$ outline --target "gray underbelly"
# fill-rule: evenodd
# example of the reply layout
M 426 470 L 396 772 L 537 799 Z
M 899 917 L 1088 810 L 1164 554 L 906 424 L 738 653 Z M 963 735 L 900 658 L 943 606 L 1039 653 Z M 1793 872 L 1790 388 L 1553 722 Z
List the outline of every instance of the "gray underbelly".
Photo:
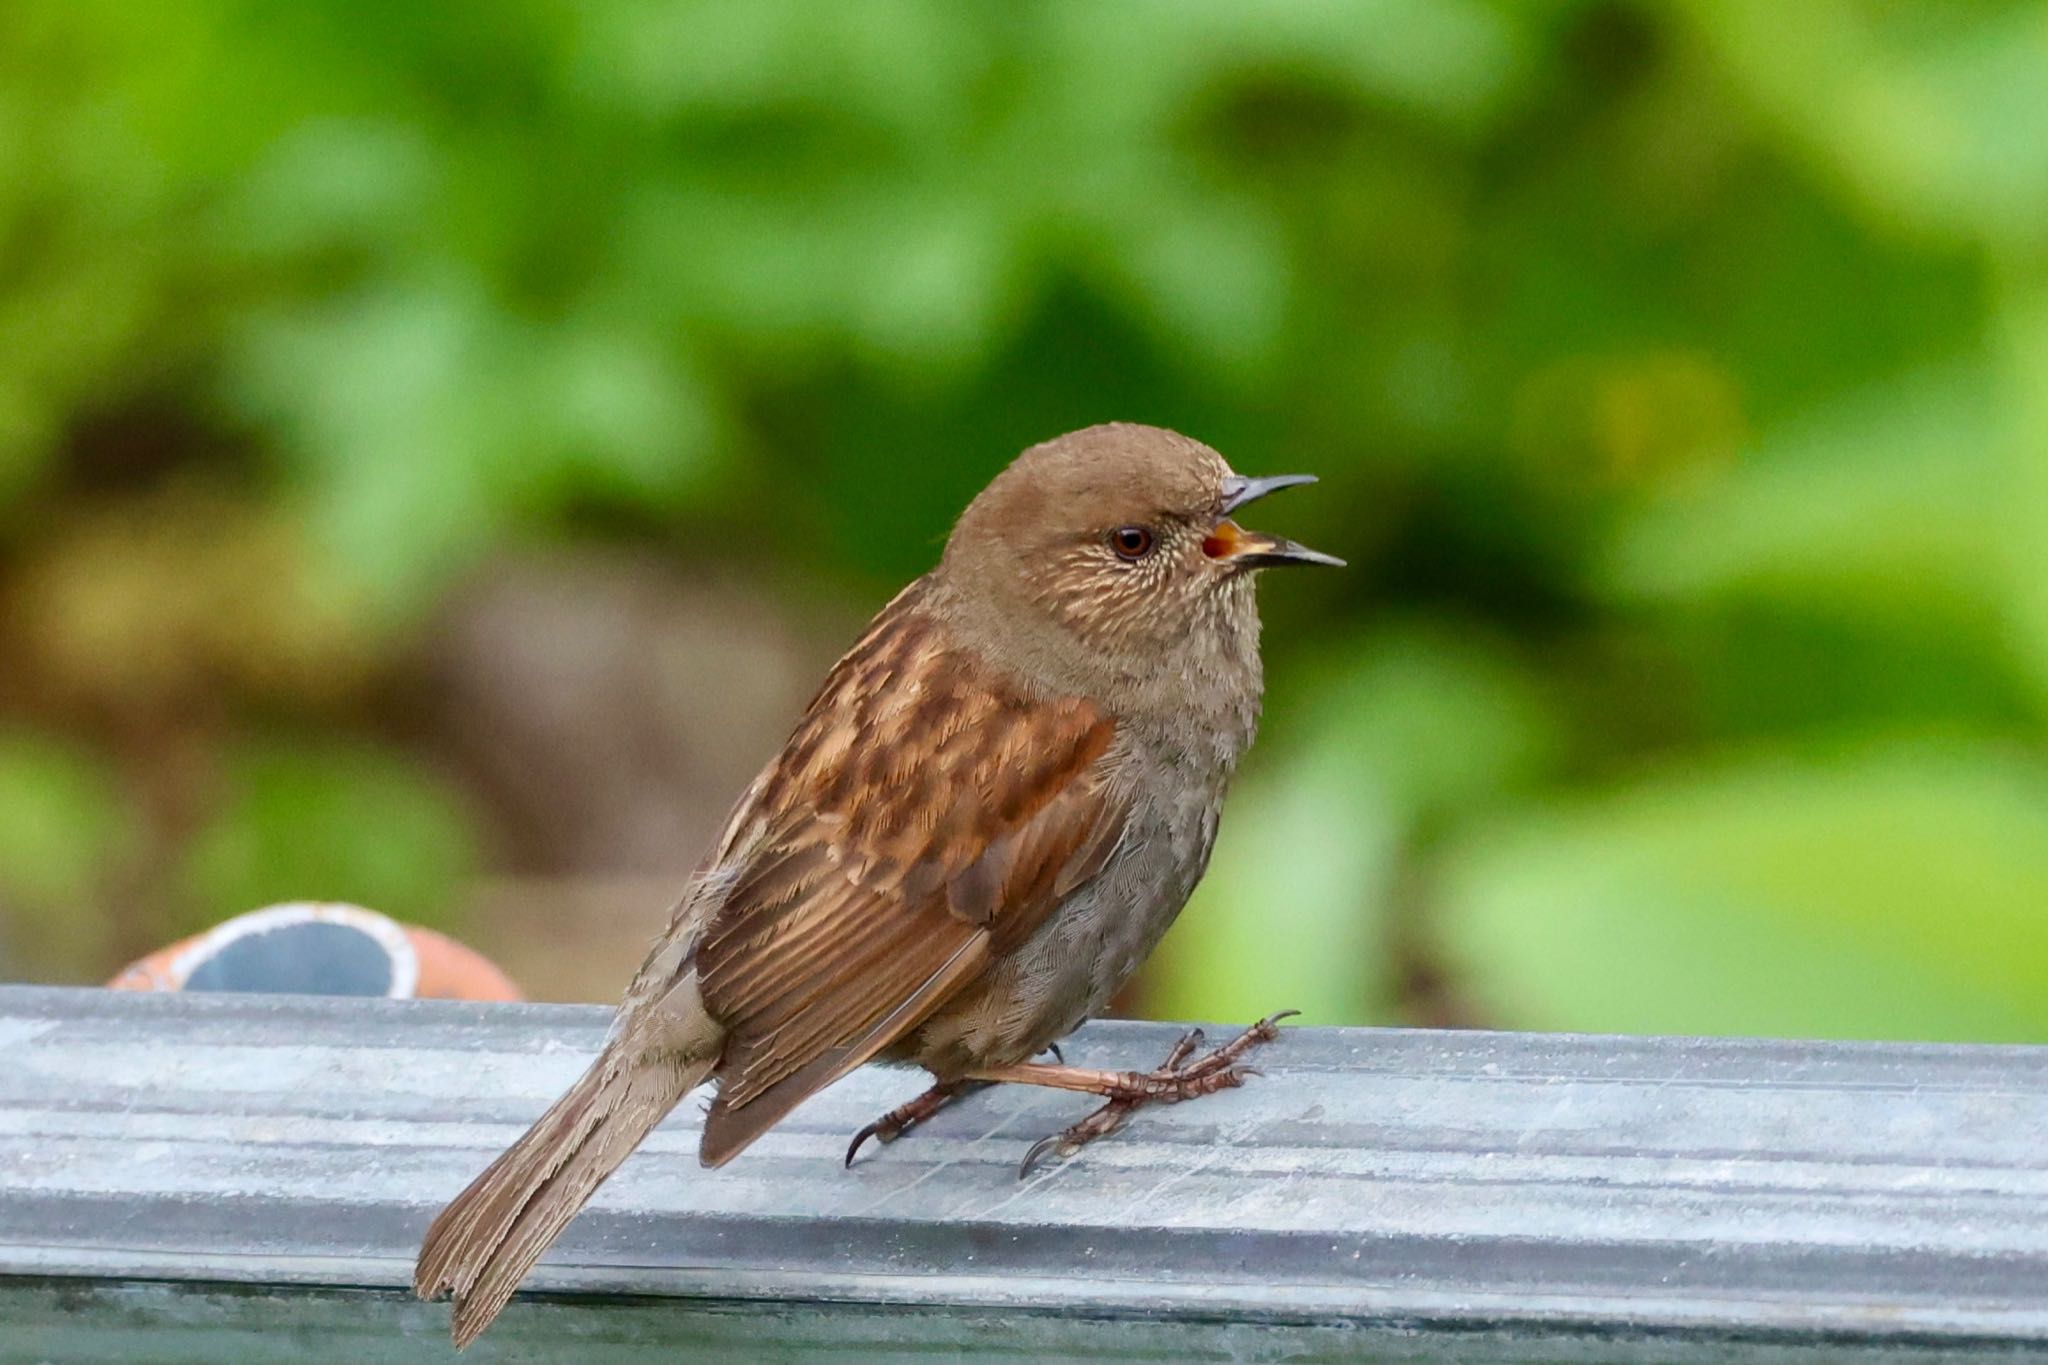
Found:
M 1143 963 L 1181 911 L 1206 866 L 1217 828 L 1215 802 L 1192 802 L 1135 825 L 1118 856 L 1096 877 L 1062 902 L 1032 937 L 925 1024 L 904 1053 L 944 1078 L 981 1065 L 999 1065 L 1028 1060 L 1102 1009 Z

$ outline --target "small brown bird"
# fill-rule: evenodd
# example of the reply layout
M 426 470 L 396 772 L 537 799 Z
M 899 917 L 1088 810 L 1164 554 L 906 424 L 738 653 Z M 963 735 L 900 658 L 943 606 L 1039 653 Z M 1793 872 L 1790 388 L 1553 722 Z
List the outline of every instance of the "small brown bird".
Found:
M 707 1167 L 727 1162 L 809 1096 L 873 1057 L 915 1063 L 933 1073 L 935 1086 L 858 1134 L 891 1140 L 972 1085 L 1010 1081 L 1099 1094 L 1105 1106 L 1032 1150 L 1024 1169 L 1052 1146 L 1064 1154 L 1115 1129 L 1142 1103 L 1192 1098 L 1241 1083 L 1243 1052 L 1275 1035 L 1276 1015 L 1198 1060 L 1192 1033 L 1152 1072 L 1095 1070 L 1031 1061 L 1102 1008 L 1152 951 L 1205 871 L 1230 775 L 1254 736 L 1263 686 L 1252 570 L 1342 561 L 1232 521 L 1241 506 L 1312 476 L 1241 477 L 1210 447 L 1162 428 L 1108 423 L 1027 449 L 967 507 L 934 570 L 899 593 L 829 674 L 782 751 L 745 791 L 624 998 L 602 1050 L 585 1075 L 433 1221 L 415 1268 L 421 1297 L 454 1294 L 453 1340 L 465 1346 L 495 1318 L 539 1256 L 603 1181 L 696 1084 L 717 1080 L 699 1151 Z

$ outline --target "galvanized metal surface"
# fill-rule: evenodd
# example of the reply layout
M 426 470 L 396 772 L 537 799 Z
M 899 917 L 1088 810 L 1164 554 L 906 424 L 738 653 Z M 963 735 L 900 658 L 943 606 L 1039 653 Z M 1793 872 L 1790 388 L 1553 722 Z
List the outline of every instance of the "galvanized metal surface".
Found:
M 2048 1358 L 2048 1049 L 1294 1029 L 1260 1058 L 1267 1074 L 1238 1092 L 1143 1114 L 1121 1135 L 1019 1183 L 1014 1166 L 1029 1142 L 1084 1112 L 1086 1100 L 1011 1087 L 985 1092 L 842 1171 L 848 1135 L 919 1086 L 917 1074 L 868 1069 L 815 1100 L 722 1172 L 696 1166 L 696 1105 L 686 1105 L 601 1193 L 470 1359 L 1101 1359 L 1600 1361 Z M 606 1024 L 603 1010 L 0 988 L 0 1360 L 422 1360 L 445 1356 L 445 1311 L 402 1294 L 417 1238 L 432 1213 L 580 1071 Z M 1105 1024 L 1083 1031 L 1068 1056 L 1089 1065 L 1148 1065 L 1178 1034 L 1167 1025 Z

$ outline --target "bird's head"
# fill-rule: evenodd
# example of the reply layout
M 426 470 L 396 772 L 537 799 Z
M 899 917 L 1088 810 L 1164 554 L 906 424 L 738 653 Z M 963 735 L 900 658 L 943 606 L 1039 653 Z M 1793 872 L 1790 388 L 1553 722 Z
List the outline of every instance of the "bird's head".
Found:
M 1076 431 L 1027 449 L 969 505 L 948 541 L 942 572 L 954 588 L 1014 613 L 1019 630 L 1054 628 L 1130 673 L 1147 658 L 1168 660 L 1219 632 L 1256 635 L 1256 612 L 1250 585 L 1255 570 L 1292 565 L 1341 565 L 1343 561 L 1277 536 L 1244 528 L 1233 517 L 1241 508 L 1278 489 L 1315 482 L 1309 475 L 1249 477 L 1235 473 L 1215 450 L 1191 438 L 1157 427 L 1113 422 Z

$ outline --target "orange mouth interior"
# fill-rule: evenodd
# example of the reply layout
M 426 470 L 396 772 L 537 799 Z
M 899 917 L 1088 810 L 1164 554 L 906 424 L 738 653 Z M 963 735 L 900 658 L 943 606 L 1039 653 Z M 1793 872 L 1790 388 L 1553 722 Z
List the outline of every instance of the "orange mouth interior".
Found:
M 1225 559 L 1237 553 L 1244 541 L 1244 532 L 1233 520 L 1225 519 L 1204 539 L 1202 547 L 1204 554 L 1211 559 Z

